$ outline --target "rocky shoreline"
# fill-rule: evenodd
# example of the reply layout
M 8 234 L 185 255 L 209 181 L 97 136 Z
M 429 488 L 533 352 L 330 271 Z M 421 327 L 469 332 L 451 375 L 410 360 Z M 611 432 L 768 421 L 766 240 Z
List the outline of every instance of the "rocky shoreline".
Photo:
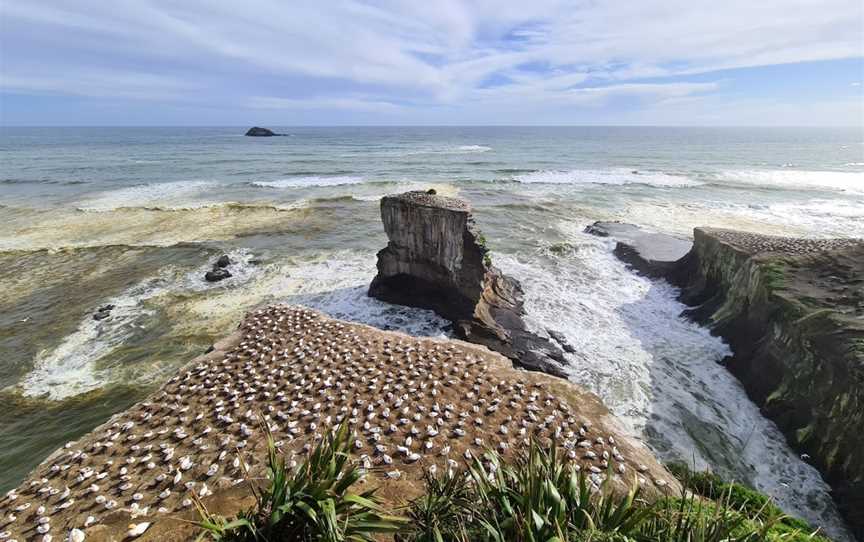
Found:
M 198 358 L 146 400 L 117 415 L 76 442 L 71 442 L 44 461 L 20 486 L 0 499 L 0 530 L 7 540 L 63 540 L 74 527 L 89 540 L 126 540 L 131 524 L 144 529 L 138 540 L 187 540 L 195 537 L 196 529 L 187 521 L 197 519 L 190 497 L 193 490 L 213 511 L 233 515 L 250 503 L 246 479 L 261 479 L 267 439 L 261 423 L 267 423 L 281 451 L 290 457 L 302 454 L 327 432 L 345 420 L 355 432 L 354 457 L 368 472 L 368 484 L 380 487 L 380 495 L 396 504 L 419 493 L 425 469 L 452 467 L 492 447 L 507 457 L 535 437 L 550 443 L 554 436 L 572 463 L 590 474 L 598 484 L 611 463 L 615 485 L 623 489 L 636 480 L 651 493 L 678 491 L 679 485 L 642 444 L 630 438 L 596 396 L 567 381 L 537 372 L 515 370 L 508 359 L 483 347 L 455 340 L 420 338 L 332 319 L 304 307 L 272 306 L 249 314 L 237 332 L 216 344 L 211 352 Z
M 727 230 L 696 228 L 691 250 L 677 261 L 652 259 L 650 246 L 640 246 L 603 224 L 594 224 L 591 233 L 606 232 L 619 240 L 615 253 L 636 270 L 653 277 L 663 277 L 681 289 L 681 300 L 692 307 L 685 315 L 709 327 L 728 342 L 734 354 L 723 362 L 742 383 L 751 399 L 760 406 L 765 415 L 776 422 L 791 446 L 818 468 L 833 489 L 835 502 L 859 539 L 864 539 L 864 376 L 864 240 L 846 239 L 813 240 L 771 236 Z

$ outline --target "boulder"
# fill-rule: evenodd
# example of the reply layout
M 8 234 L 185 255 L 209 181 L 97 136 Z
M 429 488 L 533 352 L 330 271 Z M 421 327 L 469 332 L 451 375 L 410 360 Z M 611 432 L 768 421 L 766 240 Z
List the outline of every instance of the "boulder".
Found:
M 223 255 L 215 262 L 215 267 L 221 268 L 225 268 L 227 267 L 232 263 L 230 257 L 226 254 L 227 255 Z
M 108 304 L 99 308 L 96 313 L 93 314 L 93 319 L 97 321 L 103 320 L 109 317 L 111 312 L 116 306 L 112 304 Z
M 484 238 L 475 225 L 468 202 L 423 191 L 413 191 L 384 197 L 381 201 L 381 217 L 390 243 L 378 253 L 377 267 L 378 273 L 370 285 L 369 295 L 390 303 L 430 309 L 454 323 L 454 331 L 460 338 L 483 345 L 508 357 L 518 366 L 564 377 L 562 366 L 566 363 L 562 351 L 552 342 L 529 331 L 524 322 L 523 290 L 518 281 L 502 273 L 492 265 Z
M 269 129 L 255 126 L 249 129 L 245 134 L 246 136 L 263 137 L 269 137 L 282 135 L 276 133 Z
M 232 276 L 232 275 L 227 269 L 214 266 L 214 269 L 205 273 L 205 280 L 209 282 L 217 282 L 228 278 Z

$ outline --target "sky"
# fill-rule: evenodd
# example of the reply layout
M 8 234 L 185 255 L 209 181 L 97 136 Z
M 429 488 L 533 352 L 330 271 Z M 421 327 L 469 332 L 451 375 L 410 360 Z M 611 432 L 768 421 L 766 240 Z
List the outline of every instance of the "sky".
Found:
M 0 125 L 471 125 L 864 125 L 864 3 L 859 0 L 465 0 L 344 1 L 333 0 L 0 0 Z

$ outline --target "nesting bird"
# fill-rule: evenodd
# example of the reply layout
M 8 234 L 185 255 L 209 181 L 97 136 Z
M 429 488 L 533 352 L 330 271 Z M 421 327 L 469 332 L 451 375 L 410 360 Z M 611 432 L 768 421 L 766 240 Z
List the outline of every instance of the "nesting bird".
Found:
M 78 442 L 67 444 L 17 489 L 0 498 L 0 541 L 35 538 L 35 534 L 68 533 L 69 540 L 84 540 L 87 528 L 99 523 L 101 513 L 117 509 L 148 518 L 189 508 L 193 491 L 202 497 L 263 472 L 268 433 L 290 459 L 289 466 L 341 423 L 348 423 L 355 435 L 352 446 L 357 462 L 367 470 L 377 465 L 391 469 L 383 473 L 385 480 L 419 479 L 424 471 L 436 472 L 438 464 L 451 471 L 460 463 L 482 457 L 489 447 L 507 456 L 535 439 L 563 447 L 574 466 L 602 474 L 604 461 L 623 475 L 628 461 L 624 443 L 576 418 L 578 412 L 538 377 L 511 370 L 503 378 L 485 350 L 431 339 L 418 339 L 333 320 L 303 307 L 273 306 L 248 314 L 231 346 L 200 358 L 178 373 L 149 398 L 125 411 Z M 127 536 L 138 537 L 150 527 L 150 520 L 129 525 Z M 638 473 L 649 470 L 642 465 L 628 465 Z

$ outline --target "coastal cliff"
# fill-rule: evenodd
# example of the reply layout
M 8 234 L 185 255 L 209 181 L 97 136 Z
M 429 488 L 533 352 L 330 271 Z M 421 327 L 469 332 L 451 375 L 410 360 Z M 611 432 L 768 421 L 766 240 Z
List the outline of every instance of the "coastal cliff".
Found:
M 696 228 L 692 249 L 666 276 L 681 289 L 681 300 L 692 307 L 686 314 L 727 340 L 734 354 L 724 362 L 741 381 L 749 395 L 780 428 L 791 445 L 818 467 L 833 489 L 838 507 L 853 527 L 858 538 L 864 537 L 864 240 L 808 240 L 768 236 L 725 230 Z
M 523 290 L 518 281 L 502 273 L 493 265 L 483 236 L 474 223 L 469 202 L 420 191 L 414 191 L 384 197 L 381 201 L 381 217 L 389 242 L 378 254 L 378 273 L 369 287 L 369 295 L 390 303 L 431 309 L 453 322 L 458 337 L 482 345 L 509 357 L 517 366 L 564 377 L 561 367 L 565 362 L 561 349 L 550 341 L 529 331 L 524 323 Z

